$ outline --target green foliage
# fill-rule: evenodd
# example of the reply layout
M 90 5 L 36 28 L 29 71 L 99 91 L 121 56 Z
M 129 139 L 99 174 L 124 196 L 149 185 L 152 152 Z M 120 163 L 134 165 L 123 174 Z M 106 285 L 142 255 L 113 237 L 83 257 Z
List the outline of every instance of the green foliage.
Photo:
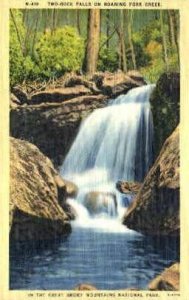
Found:
M 151 83 L 155 83 L 158 79 L 162 73 L 166 71 L 166 67 L 164 62 L 162 58 L 160 58 L 155 60 L 147 67 L 141 68 L 140 70 L 142 74 L 146 79 L 147 81 Z
M 47 30 L 47 22 L 51 16 L 45 11 L 40 14 L 32 11 L 28 11 L 23 22 L 23 17 L 22 10 L 12 9 L 15 22 L 10 14 L 10 82 L 11 86 L 20 83 L 25 80 L 42 80 L 61 76 L 66 72 L 81 70 L 83 64 L 85 48 L 84 38 L 87 38 L 87 11 L 82 11 L 82 16 L 85 16 L 84 23 L 81 23 L 83 38 L 79 35 L 75 21 L 62 18 L 57 18 L 57 29 L 52 32 L 51 29 Z M 132 36 L 137 68 L 149 81 L 155 82 L 163 71 L 179 71 L 179 64 L 177 47 L 172 45 L 170 40 L 168 24 L 169 24 L 168 14 L 164 12 L 163 17 L 164 25 L 163 23 L 164 36 L 166 40 L 168 63 L 167 69 L 163 57 L 164 59 L 162 36 L 162 30 L 159 15 L 149 12 L 150 17 L 145 20 L 141 12 L 140 16 L 142 20 L 141 26 L 134 26 L 138 23 L 138 18 L 133 18 L 132 31 Z M 108 48 L 105 42 L 107 38 L 105 34 L 101 34 L 100 50 L 97 67 L 98 71 L 107 71 L 114 72 L 119 68 L 118 37 L 116 33 L 111 37 L 110 44 Z M 130 45 L 126 35 L 126 50 L 127 64 L 129 69 L 133 68 Z M 102 32 L 106 32 L 107 21 L 102 18 L 101 22 Z M 40 16 L 37 29 L 35 26 L 36 18 Z M 125 23 L 125 31 L 127 34 L 127 23 Z M 69 11 L 75 18 L 75 12 Z M 61 12 L 65 16 L 68 12 Z M 43 33 L 45 28 L 47 33 Z M 70 24 L 71 26 L 65 25 Z
M 21 46 L 19 41 L 17 32 L 12 17 L 10 17 L 10 38 L 9 42 L 10 42 L 9 50 L 9 54 L 10 60 L 9 58 L 10 72 L 10 82 L 11 86 L 18 82 L 21 82 L 23 79 L 23 63 L 24 59 L 22 46 Z M 18 10 L 12 10 L 20 36 L 20 38 L 22 38 L 24 34 L 24 27 L 22 21 L 22 13 Z
M 176 50 L 170 45 L 169 36 L 168 25 L 164 23 L 164 32 L 166 40 L 168 56 L 168 66 L 166 67 L 163 57 L 162 35 L 161 28 L 159 19 L 151 22 L 141 30 L 133 34 L 135 51 L 136 55 L 137 67 L 138 65 L 140 71 L 146 79 L 150 82 L 156 82 L 162 73 L 166 71 L 178 71 L 179 69 L 178 54 Z M 136 44 L 139 48 L 137 50 Z
M 107 38 L 105 35 L 101 35 L 100 46 L 99 56 L 98 60 L 98 64 L 97 66 L 98 70 L 103 72 L 106 71 L 114 72 L 115 71 L 118 69 L 118 54 L 116 50 L 117 49 L 112 49 L 111 47 L 107 48 L 106 42 Z
M 51 77 L 56 77 L 61 75 L 68 71 L 76 71 L 81 68 L 84 55 L 84 43 L 83 39 L 79 36 L 75 28 L 68 26 L 63 27 L 63 28 L 55 30 L 53 33 L 49 31 L 43 35 L 41 37 L 36 46 L 36 52 L 38 57 L 37 59 L 40 70 L 42 75 L 48 78 Z

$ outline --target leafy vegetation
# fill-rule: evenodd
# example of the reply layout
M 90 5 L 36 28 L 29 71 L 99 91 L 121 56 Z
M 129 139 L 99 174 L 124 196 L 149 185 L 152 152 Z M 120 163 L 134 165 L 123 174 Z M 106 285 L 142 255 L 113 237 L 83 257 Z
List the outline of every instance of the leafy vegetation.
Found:
M 53 34 L 49 31 L 43 34 L 36 45 L 36 49 L 37 57 L 38 64 L 41 71 L 41 74 L 48 78 L 51 77 L 57 77 L 66 72 L 71 71 L 76 71 L 81 69 L 83 59 L 84 55 L 84 43 L 83 39 L 79 36 L 74 28 L 69 26 L 64 26 L 66 27 L 60 29 L 56 29 Z
M 17 10 L 15 9 L 10 11 L 10 82 L 11 86 L 24 81 L 36 80 L 40 81 L 58 77 L 63 75 L 67 72 L 76 71 L 80 71 L 84 72 L 83 68 L 85 60 L 86 50 L 91 48 L 87 41 L 89 37 L 87 20 L 88 10 L 73 11 L 57 10 Z M 109 71 L 113 72 L 119 69 L 125 70 L 129 70 L 136 67 L 146 78 L 149 82 L 155 82 L 163 71 L 179 71 L 179 49 L 178 45 L 179 23 L 179 16 L 177 11 L 149 11 L 145 12 L 146 16 L 144 19 L 143 12 L 133 10 L 131 13 L 127 12 L 124 14 L 117 10 L 112 10 L 108 12 L 101 11 L 101 28 L 98 59 L 96 63 L 96 71 Z

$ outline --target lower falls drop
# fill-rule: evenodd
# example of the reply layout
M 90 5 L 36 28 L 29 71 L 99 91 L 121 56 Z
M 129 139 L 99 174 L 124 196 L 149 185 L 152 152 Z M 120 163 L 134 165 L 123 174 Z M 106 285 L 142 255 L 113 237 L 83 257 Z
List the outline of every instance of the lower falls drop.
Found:
M 108 106 L 104 108 L 95 110 L 82 124 L 78 134 L 61 168 L 60 172 L 63 177 L 76 183 L 79 189 L 79 192 L 76 200 L 70 199 L 69 201 L 76 211 L 80 220 L 86 224 L 86 220 L 90 221 L 95 218 L 95 222 L 97 226 L 97 219 L 103 220 L 102 227 L 106 219 L 120 219 L 132 197 L 128 195 L 127 200 L 116 190 L 115 185 L 118 180 L 142 182 L 152 163 L 152 151 L 153 125 L 149 101 L 154 85 L 147 85 L 130 90 L 126 95 L 121 95 L 114 100 L 110 100 Z

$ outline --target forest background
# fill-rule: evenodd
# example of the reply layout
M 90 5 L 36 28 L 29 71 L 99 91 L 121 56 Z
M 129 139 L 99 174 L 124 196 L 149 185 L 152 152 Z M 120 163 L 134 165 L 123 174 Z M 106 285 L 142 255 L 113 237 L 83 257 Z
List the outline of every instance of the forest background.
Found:
M 76 72 L 80 74 L 92 75 L 97 71 L 108 71 L 113 72 L 120 70 L 125 72 L 135 69 L 141 72 L 148 82 L 156 82 L 160 75 L 165 71 L 179 71 L 179 11 L 175 10 L 98 10 L 100 9 L 78 10 L 42 9 L 31 10 L 11 9 L 10 12 L 10 83 L 11 87 L 24 82 L 53 80 L 62 76 L 68 72 Z

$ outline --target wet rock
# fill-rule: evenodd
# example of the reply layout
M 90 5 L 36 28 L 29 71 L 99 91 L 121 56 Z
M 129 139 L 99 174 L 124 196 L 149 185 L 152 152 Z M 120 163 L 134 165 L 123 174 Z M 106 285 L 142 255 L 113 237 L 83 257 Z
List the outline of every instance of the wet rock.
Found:
M 176 236 L 180 234 L 179 209 L 180 184 L 179 179 L 179 127 L 177 127 L 170 137 L 166 140 L 158 157 L 145 179 L 135 199 L 129 208 L 124 217 L 123 223 L 132 229 L 146 234 L 159 235 L 174 235 Z
M 64 234 L 68 234 L 71 230 L 67 215 L 59 204 L 58 199 L 58 192 L 57 183 L 55 177 L 58 175 L 51 162 L 51 161 L 40 152 L 37 147 L 25 141 L 12 138 L 10 140 L 10 239 L 18 241 L 33 240 L 43 240 L 54 239 Z
M 104 192 L 92 191 L 88 193 L 87 193 L 84 200 L 84 204 L 85 206 L 88 210 L 90 214 L 97 214 L 105 212 L 106 213 L 110 213 L 112 216 L 117 209 L 117 204 L 116 195 L 110 192 Z
M 82 291 L 89 290 L 97 290 L 97 288 L 93 285 L 86 283 L 82 283 L 84 284 L 80 284 L 74 288 L 74 290 L 78 290 Z
M 76 197 L 78 193 L 78 189 L 77 185 L 72 182 L 68 181 L 69 180 L 63 179 L 59 174 L 54 177 L 55 181 L 55 182 L 57 186 L 58 191 L 59 199 L 63 199 L 63 201 L 68 198 L 74 198 Z
M 39 92 L 33 95 L 28 103 L 32 105 L 36 104 L 45 103 L 55 103 L 62 102 L 75 98 L 85 95 L 89 95 L 90 94 L 90 90 L 84 86 L 82 85 L 77 85 L 73 87 L 68 87 L 56 89 L 48 89 L 44 91 Z
M 64 201 L 61 206 L 66 213 L 69 219 L 70 220 L 74 220 L 78 217 L 78 213 L 77 212 L 72 205 L 71 205 L 66 201 Z
M 119 191 L 124 194 L 137 193 L 139 190 L 142 184 L 138 182 L 133 182 L 123 181 L 119 181 L 116 183 L 116 187 L 118 190 Z
M 157 291 L 178 291 L 180 288 L 180 267 L 179 263 L 175 263 L 170 267 L 164 270 L 163 273 L 158 276 L 153 280 L 150 283 L 148 287 L 150 290 Z
M 156 87 L 153 92 L 150 99 L 152 114 L 153 114 L 154 132 L 154 144 L 155 156 L 157 157 L 165 140 L 173 131 L 177 126 L 179 122 L 180 106 L 180 73 L 163 73 L 157 82 Z

